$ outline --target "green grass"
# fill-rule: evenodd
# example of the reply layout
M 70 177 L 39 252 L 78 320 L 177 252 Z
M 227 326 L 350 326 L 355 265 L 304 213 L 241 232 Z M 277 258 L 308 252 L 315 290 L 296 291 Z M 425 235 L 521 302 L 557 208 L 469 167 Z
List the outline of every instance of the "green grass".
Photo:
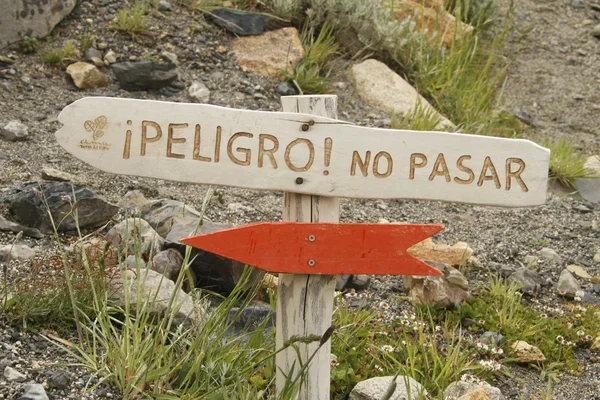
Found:
M 436 131 L 447 129 L 451 129 L 441 127 L 442 118 L 433 107 L 423 106 L 420 100 L 410 112 L 403 115 L 392 115 L 391 129 L 415 130 L 420 131 Z
M 138 34 L 142 34 L 147 32 L 149 21 L 149 17 L 146 15 L 149 5 L 146 1 L 136 0 L 131 4 L 127 5 L 118 11 L 114 24 L 114 28 L 120 31 L 127 33 L 132 36 Z
M 587 156 L 581 151 L 576 151 L 572 140 L 563 138 L 554 142 L 547 139 L 542 142 L 543 146 L 547 147 L 551 150 L 549 179 L 554 179 L 567 188 L 576 189 L 575 180 L 578 178 L 599 178 L 593 170 L 585 167 Z
M 75 60 L 79 58 L 79 53 L 75 47 L 72 42 L 68 42 L 62 48 L 51 50 L 46 51 L 41 54 L 41 58 L 43 63 L 47 65 L 54 66 L 58 66 L 62 65 L 66 62 Z
M 19 44 L 22 52 L 25 54 L 29 54 L 34 53 L 38 51 L 40 46 L 39 42 L 35 37 L 31 38 L 30 37 L 26 37 Z

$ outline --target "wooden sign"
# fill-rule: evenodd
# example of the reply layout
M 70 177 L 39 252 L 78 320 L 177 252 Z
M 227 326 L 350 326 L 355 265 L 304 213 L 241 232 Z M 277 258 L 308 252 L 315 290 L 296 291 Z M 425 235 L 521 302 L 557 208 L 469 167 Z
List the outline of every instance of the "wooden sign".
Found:
M 180 240 L 185 244 L 251 265 L 272 273 L 303 274 L 362 274 L 385 275 L 441 275 L 440 271 L 419 260 L 408 253 L 407 248 L 443 230 L 443 225 L 385 224 L 374 224 L 298 223 L 283 222 L 279 223 L 258 223 L 195 236 Z
M 527 140 L 498 138 L 463 134 L 380 129 L 355 126 L 348 123 L 315 115 L 239 110 L 208 105 L 94 97 L 81 99 L 64 108 L 58 119 L 64 125 L 56 134 L 57 140 L 66 150 L 92 166 L 108 172 L 186 182 L 292 192 L 332 197 L 425 199 L 480 204 L 510 206 L 527 206 L 541 204 L 545 202 L 550 151 Z

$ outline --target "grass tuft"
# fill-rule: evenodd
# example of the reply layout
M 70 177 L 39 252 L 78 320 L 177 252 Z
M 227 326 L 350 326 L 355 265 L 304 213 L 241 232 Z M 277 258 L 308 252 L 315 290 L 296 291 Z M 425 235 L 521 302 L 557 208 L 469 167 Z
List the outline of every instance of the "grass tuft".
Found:
M 585 167 L 587 157 L 583 152 L 574 150 L 573 141 L 563 138 L 553 142 L 547 139 L 543 141 L 543 145 L 551 150 L 550 163 L 550 179 L 554 179 L 564 186 L 571 189 L 576 189 L 575 179 L 580 178 L 600 178 L 593 170 Z
M 142 34 L 146 32 L 149 23 L 149 19 L 146 13 L 150 5 L 146 1 L 135 0 L 133 4 L 128 5 L 122 8 L 117 14 L 114 24 L 114 28 L 127 33 L 133 37 L 137 34 Z
M 52 66 L 61 66 L 68 62 L 77 60 L 79 57 L 79 52 L 75 47 L 72 42 L 68 42 L 65 46 L 59 49 L 46 51 L 41 54 L 41 58 L 44 64 Z

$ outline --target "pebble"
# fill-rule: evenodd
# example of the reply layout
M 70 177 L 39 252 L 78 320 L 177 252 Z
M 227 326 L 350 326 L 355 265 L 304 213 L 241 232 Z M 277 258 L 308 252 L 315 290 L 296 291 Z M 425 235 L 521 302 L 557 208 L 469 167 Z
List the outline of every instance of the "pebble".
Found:
M 549 261 L 551 261 L 558 264 L 561 262 L 561 258 L 559 254 L 554 250 L 550 248 L 545 248 L 540 249 L 539 255 L 543 258 Z
M 593 36 L 600 39 L 600 23 L 593 28 L 591 32 L 592 36 Z
M 21 373 L 15 369 L 9 366 L 7 366 L 4 371 L 4 376 L 8 382 L 22 382 L 26 380 L 26 376 Z
M 7 123 L 0 131 L 0 136 L 9 141 L 15 141 L 24 140 L 28 138 L 29 134 L 27 126 L 19 121 L 14 120 Z
M 22 397 L 17 398 L 17 400 L 50 400 L 44 389 L 43 385 L 35 383 L 31 384 L 23 385 L 23 392 Z

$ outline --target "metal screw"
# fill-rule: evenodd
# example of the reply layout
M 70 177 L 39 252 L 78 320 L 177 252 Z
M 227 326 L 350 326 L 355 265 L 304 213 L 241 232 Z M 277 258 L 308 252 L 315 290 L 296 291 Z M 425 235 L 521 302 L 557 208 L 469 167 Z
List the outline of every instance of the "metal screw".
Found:
M 312 260 L 308 260 L 308 264 L 311 268 L 312 267 L 316 264 L 314 260 L 310 259 Z
M 296 177 L 295 183 L 298 184 L 302 184 L 303 182 L 303 178 L 299 177 L 297 179 Z
M 315 237 L 314 235 L 310 235 L 309 234 L 308 239 L 310 242 L 314 242 L 316 238 Z
M 308 131 L 309 129 L 309 124 L 303 124 L 302 126 L 302 130 L 304 131 Z

